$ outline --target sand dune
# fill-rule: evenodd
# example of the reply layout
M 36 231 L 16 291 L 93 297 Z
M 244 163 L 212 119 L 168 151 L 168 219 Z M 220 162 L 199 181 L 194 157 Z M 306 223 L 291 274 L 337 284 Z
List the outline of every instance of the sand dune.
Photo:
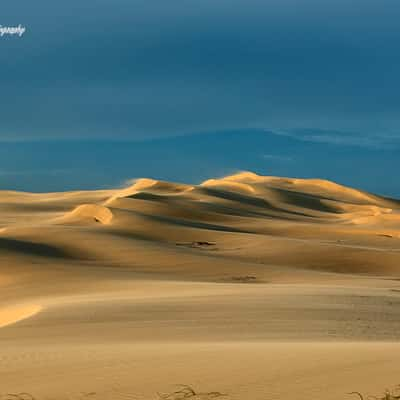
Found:
M 95 204 L 85 204 L 78 206 L 72 211 L 66 214 L 57 221 L 63 223 L 75 223 L 73 222 L 87 223 L 94 222 L 103 224 L 107 224 L 111 223 L 113 216 L 112 211 L 108 208 L 104 206 Z
M 84 392 L 100 399 L 131 396 L 140 399 L 156 399 L 156 392 L 173 391 L 175 382 L 194 385 L 208 399 L 207 392 L 222 391 L 234 399 L 286 399 L 289 393 L 296 392 L 296 399 L 322 398 L 329 399 L 346 398 L 345 392 L 361 390 L 374 394 L 399 383 L 396 373 L 400 334 L 400 202 L 323 180 L 269 177 L 243 172 L 193 185 L 146 179 L 137 180 L 124 189 L 37 194 L 0 191 L 0 359 L 1 393 L 27 391 L 43 397 L 81 397 Z

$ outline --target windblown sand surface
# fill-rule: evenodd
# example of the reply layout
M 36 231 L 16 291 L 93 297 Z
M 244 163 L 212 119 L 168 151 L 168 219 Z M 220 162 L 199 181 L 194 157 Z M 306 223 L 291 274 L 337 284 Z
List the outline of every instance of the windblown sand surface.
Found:
M 30 392 L 40 399 L 119 399 L 158 399 L 158 394 L 179 390 L 174 384 L 189 384 L 203 394 L 193 398 L 213 398 L 212 392 L 226 393 L 228 399 L 346 399 L 352 390 L 378 395 L 383 389 L 400 384 L 398 361 L 400 357 L 400 202 L 321 180 L 308 180 L 259 176 L 251 173 L 241 173 L 221 179 L 213 179 L 196 186 L 142 179 L 125 189 L 99 191 L 39 194 L 0 191 L 0 393 Z

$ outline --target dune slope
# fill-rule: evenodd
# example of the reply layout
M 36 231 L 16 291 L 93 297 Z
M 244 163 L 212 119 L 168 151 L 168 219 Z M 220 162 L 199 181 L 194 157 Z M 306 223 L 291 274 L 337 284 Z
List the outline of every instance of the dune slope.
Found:
M 345 392 L 364 389 L 373 394 L 396 383 L 395 367 L 399 352 L 400 322 L 400 202 L 323 180 L 269 177 L 247 172 L 208 180 L 199 185 L 178 184 L 142 178 L 127 188 L 111 190 L 38 194 L 0 191 L 0 345 L 3 350 L 0 359 L 1 393 L 31 392 L 38 396 L 79 398 L 84 392 L 100 399 L 131 396 L 140 399 L 157 398 L 156 392 L 174 391 L 174 383 L 194 384 L 203 394 L 197 398 L 212 398 L 207 392 L 222 391 L 234 399 L 286 399 L 289 392 L 296 392 L 296 399 L 323 398 L 330 399 L 345 398 Z M 366 382 L 365 377 L 372 375 L 377 379 Z

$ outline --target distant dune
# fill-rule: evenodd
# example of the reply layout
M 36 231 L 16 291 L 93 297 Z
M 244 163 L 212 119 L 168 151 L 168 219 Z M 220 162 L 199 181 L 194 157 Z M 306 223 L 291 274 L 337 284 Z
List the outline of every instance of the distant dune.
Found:
M 328 399 L 345 398 L 345 393 L 356 390 L 373 393 L 395 385 L 400 335 L 400 202 L 324 180 L 271 177 L 241 171 L 234 175 L 206 181 L 199 185 L 166 182 L 152 179 L 138 179 L 125 189 L 38 194 L 0 191 L 0 343 L 3 350 L 0 356 L 1 393 L 32 392 L 37 396 L 57 397 L 64 395 L 74 398 L 93 391 L 98 398 L 133 396 L 139 399 L 155 398 L 157 392 L 171 393 L 176 382 L 197 386 L 205 399 L 214 391 L 226 393 L 233 399 L 286 399 L 289 393 L 296 393 L 296 399 L 321 398 Z
M 399 254 L 394 249 L 400 236 L 400 202 L 360 191 L 327 181 L 314 179 L 298 179 L 260 176 L 250 172 L 242 172 L 232 176 L 208 180 L 197 186 L 178 184 L 150 179 L 140 179 L 128 188 L 105 191 L 35 194 L 4 192 L 0 197 L 3 212 L 0 216 L 0 247 L 6 248 L 17 256 L 23 256 L 28 246 L 6 246 L 9 239 L 31 243 L 32 248 L 42 246 L 58 250 L 58 254 L 67 254 L 77 259 L 84 255 L 98 261 L 106 260 L 120 264 L 132 264 L 131 251 L 120 252 L 121 242 L 131 239 L 134 246 L 138 240 L 146 241 L 146 246 L 162 247 L 168 252 L 183 252 L 175 247 L 178 242 L 216 242 L 215 246 L 204 247 L 190 255 L 247 260 L 262 265 L 281 265 L 287 267 L 346 273 L 362 273 L 399 276 Z M 200 273 L 203 279 L 225 279 L 225 272 L 204 267 L 199 270 L 190 265 L 181 273 L 193 278 Z M 262 268 L 261 275 L 266 273 Z

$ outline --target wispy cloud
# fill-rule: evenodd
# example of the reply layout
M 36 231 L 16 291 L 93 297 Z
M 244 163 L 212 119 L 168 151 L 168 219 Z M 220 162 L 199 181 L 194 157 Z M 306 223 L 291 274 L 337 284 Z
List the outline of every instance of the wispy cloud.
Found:
M 52 176 L 68 174 L 72 174 L 77 172 L 77 170 L 71 169 L 54 169 L 48 168 L 50 169 L 39 169 L 35 170 L 31 169 L 27 170 L 0 170 L 0 176 L 5 176 L 9 177 L 16 176 L 20 176 L 41 175 Z
M 268 154 L 263 154 L 262 157 L 264 159 L 272 161 L 285 162 L 290 162 L 294 160 L 293 157 L 288 156 L 284 155 Z
M 334 130 L 312 128 L 308 129 L 303 128 L 301 129 L 277 130 L 271 131 L 278 135 L 288 136 L 299 140 L 320 143 L 332 144 L 340 146 L 348 146 L 375 149 L 384 149 L 391 150 L 400 148 L 400 134 L 392 133 L 393 134 L 385 133 L 371 133 L 367 134 L 362 132 L 350 132 Z

